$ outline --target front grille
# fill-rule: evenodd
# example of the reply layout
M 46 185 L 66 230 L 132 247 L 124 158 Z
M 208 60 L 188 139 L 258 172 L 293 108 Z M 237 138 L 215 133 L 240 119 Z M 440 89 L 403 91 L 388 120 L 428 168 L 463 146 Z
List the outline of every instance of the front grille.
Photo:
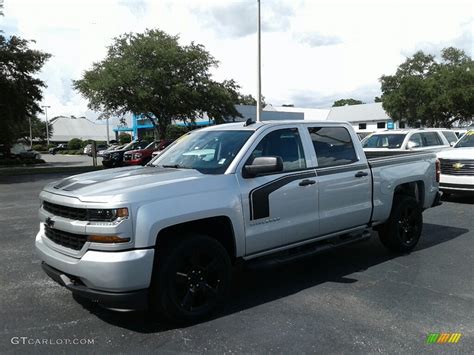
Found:
M 43 206 L 44 210 L 54 215 L 74 220 L 84 221 L 88 221 L 88 209 L 70 207 L 59 205 L 44 201 Z
M 45 233 L 46 237 L 55 243 L 74 250 L 81 250 L 87 240 L 87 235 L 81 235 L 67 232 L 48 227 L 49 226 L 45 225 Z
M 47 201 L 43 201 L 43 209 L 48 212 L 56 216 L 78 221 L 90 221 L 111 222 L 116 219 L 116 210 L 110 209 L 93 209 L 77 208 L 54 204 Z
M 452 175 L 465 175 L 474 176 L 474 160 L 456 160 L 440 159 L 441 174 Z

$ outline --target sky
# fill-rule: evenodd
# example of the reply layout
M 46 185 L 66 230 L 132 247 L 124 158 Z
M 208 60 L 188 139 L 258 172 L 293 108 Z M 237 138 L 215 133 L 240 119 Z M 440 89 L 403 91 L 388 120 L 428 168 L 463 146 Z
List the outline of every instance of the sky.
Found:
M 267 102 L 275 106 L 290 104 L 301 107 L 316 108 L 329 108 L 336 99 L 351 98 L 369 102 L 381 94 L 379 77 L 392 74 L 407 57 L 420 50 L 439 56 L 441 49 L 452 45 L 473 55 L 474 2 L 438 1 L 375 1 L 261 0 L 262 16 L 262 92 Z M 87 100 L 72 88 L 72 80 L 78 79 L 95 62 L 101 61 L 106 56 L 106 47 L 111 44 L 114 37 L 126 32 L 142 32 L 148 28 L 157 28 L 174 35 L 180 35 L 180 44 L 201 43 L 219 62 L 219 67 L 212 70 L 215 80 L 234 79 L 242 87 L 241 92 L 257 97 L 257 51 L 257 0 L 166 0 L 4 0 L 4 16 L 0 18 L 0 28 L 7 36 L 13 34 L 36 41 L 32 46 L 53 55 L 38 76 L 47 84 L 42 105 L 49 105 L 48 116 L 84 116 L 94 119 L 96 114 L 87 109 Z

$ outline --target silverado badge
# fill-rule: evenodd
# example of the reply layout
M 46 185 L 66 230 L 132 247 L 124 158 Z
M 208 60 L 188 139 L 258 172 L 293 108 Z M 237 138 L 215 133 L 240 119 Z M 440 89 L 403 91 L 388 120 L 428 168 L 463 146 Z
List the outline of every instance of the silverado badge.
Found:
M 454 169 L 458 170 L 462 168 L 463 166 L 464 168 L 464 164 L 463 164 L 459 162 L 456 163 L 452 165 Z

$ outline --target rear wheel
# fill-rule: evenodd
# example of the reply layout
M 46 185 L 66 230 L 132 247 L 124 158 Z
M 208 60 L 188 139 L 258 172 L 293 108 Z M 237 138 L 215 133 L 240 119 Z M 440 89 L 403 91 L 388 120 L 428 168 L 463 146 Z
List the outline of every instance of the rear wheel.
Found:
M 172 245 L 162 248 L 158 247 L 152 284 L 150 301 L 152 308 L 163 314 L 169 319 L 176 322 L 195 322 L 205 318 L 211 314 L 222 301 L 230 284 L 231 270 L 231 264 L 228 254 L 221 244 L 212 238 L 202 235 L 188 235 Z
M 395 196 L 390 216 L 386 223 L 378 229 L 381 242 L 389 249 L 396 252 L 408 252 L 414 249 L 420 238 L 423 224 L 422 211 L 418 203 L 413 197 L 400 195 L 402 196 Z

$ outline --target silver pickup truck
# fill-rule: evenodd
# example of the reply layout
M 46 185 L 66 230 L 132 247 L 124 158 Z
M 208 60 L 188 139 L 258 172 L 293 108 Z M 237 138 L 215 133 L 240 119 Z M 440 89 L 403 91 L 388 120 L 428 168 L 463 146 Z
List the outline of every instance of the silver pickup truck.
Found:
M 349 124 L 342 123 L 298 121 L 248 123 L 219 125 L 191 132 L 170 145 L 162 154 L 145 167 L 129 167 L 77 175 L 47 185 L 41 193 L 40 230 L 36 237 L 36 247 L 46 273 L 74 293 L 112 309 L 141 309 L 149 307 L 176 321 L 195 321 L 209 315 L 224 298 L 230 283 L 232 265 L 244 262 L 284 262 L 368 238 L 373 227 L 385 246 L 394 252 L 408 252 L 416 246 L 422 231 L 422 211 L 439 204 L 439 166 L 434 153 L 420 153 L 367 160 L 357 136 Z

